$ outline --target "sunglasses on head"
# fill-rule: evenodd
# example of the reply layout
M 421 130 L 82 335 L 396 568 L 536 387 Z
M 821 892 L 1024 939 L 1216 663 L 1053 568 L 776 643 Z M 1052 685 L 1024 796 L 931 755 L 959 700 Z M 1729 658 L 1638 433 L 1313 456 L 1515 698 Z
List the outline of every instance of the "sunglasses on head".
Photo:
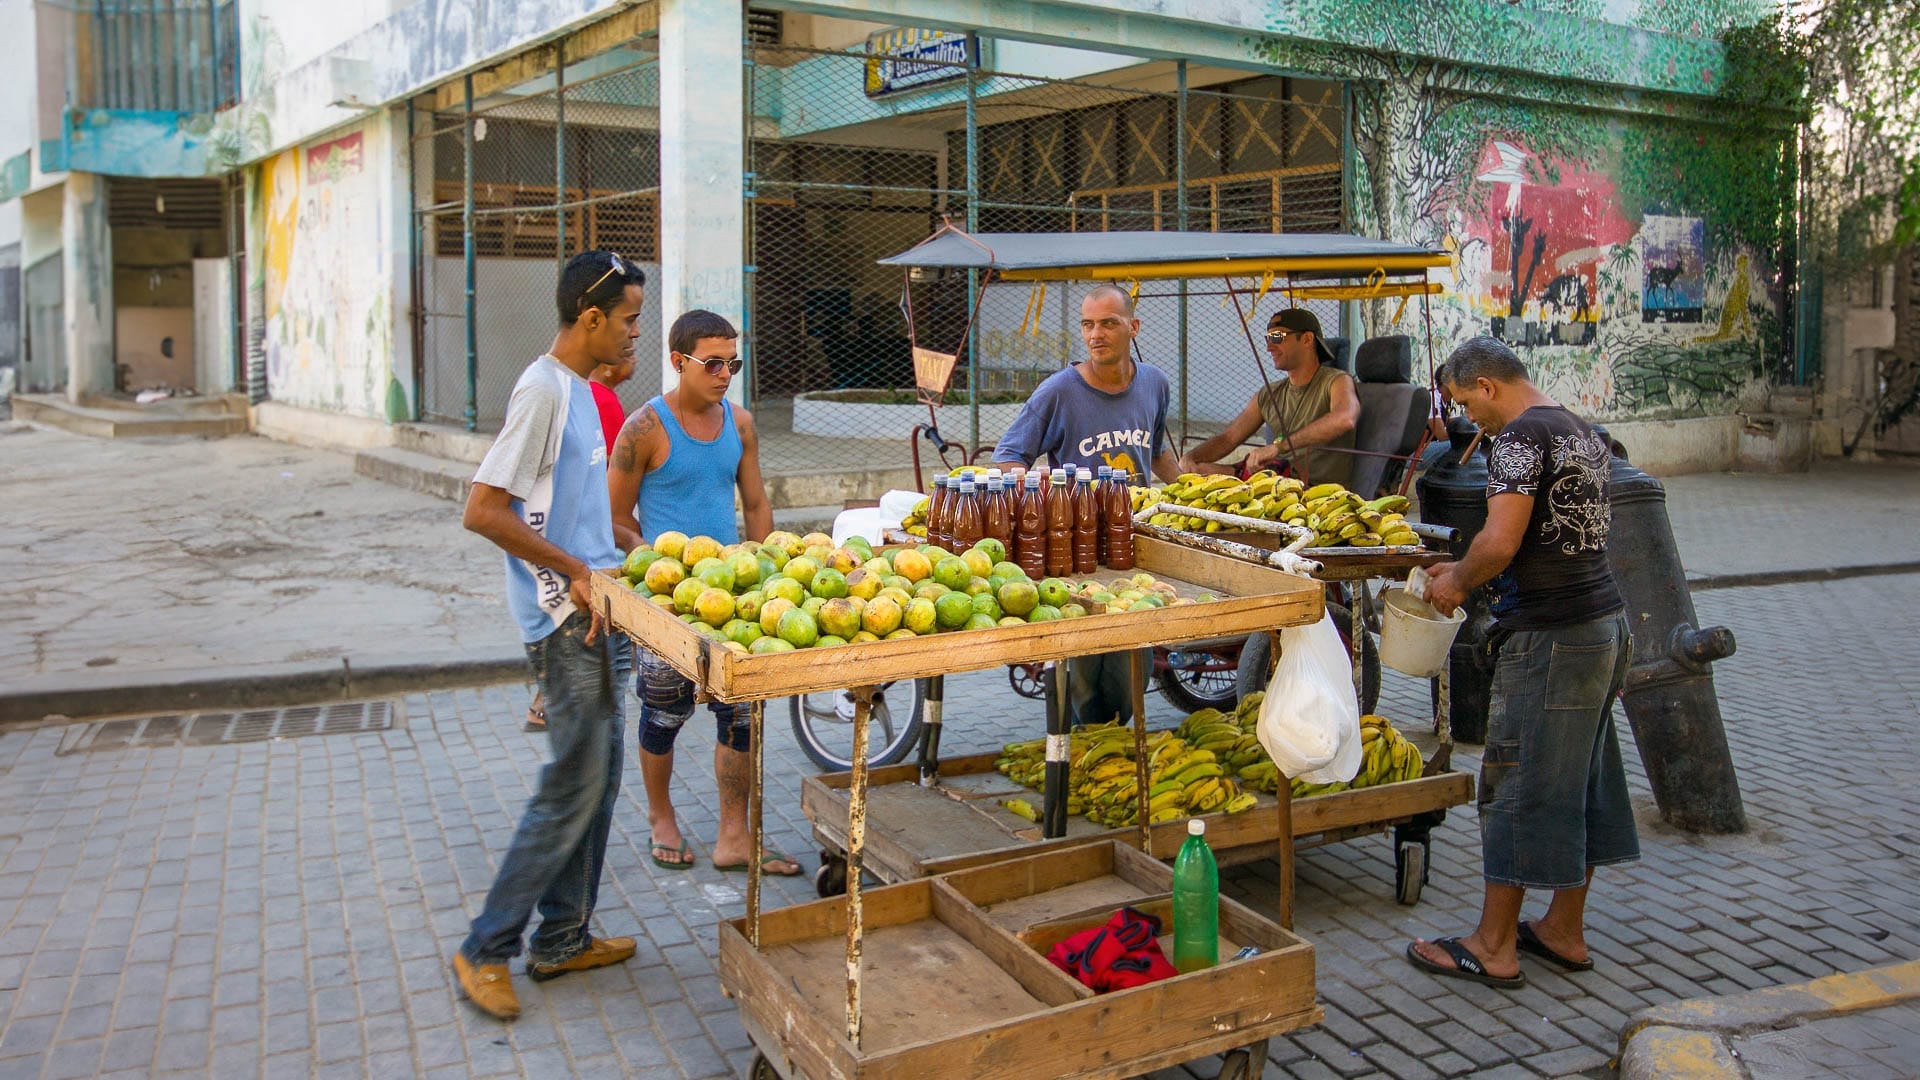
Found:
M 609 267 L 605 272 L 583 291 L 580 297 L 579 304 L 582 308 L 586 307 L 589 298 L 593 292 L 609 278 L 618 273 L 623 279 L 630 275 L 629 266 L 618 253 L 609 252 Z
M 701 358 L 681 353 L 682 359 L 702 365 L 709 376 L 717 377 L 724 371 L 730 376 L 738 374 L 742 370 L 743 362 L 740 358 L 727 359 L 717 358 Z

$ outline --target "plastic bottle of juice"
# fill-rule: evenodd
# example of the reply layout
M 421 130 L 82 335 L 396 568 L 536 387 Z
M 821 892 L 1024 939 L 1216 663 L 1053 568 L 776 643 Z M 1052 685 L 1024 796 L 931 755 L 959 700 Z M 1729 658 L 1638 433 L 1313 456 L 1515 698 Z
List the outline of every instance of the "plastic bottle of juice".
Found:
M 982 539 L 983 522 L 981 502 L 970 474 L 963 474 L 960 486 L 960 493 L 954 516 L 952 535 L 953 545 L 950 550 L 963 553 Z
M 1099 533 L 1099 509 L 1093 486 L 1094 473 L 1089 469 L 1082 467 L 1077 470 L 1073 501 L 1074 515 L 1072 541 L 1072 572 L 1078 575 L 1091 575 L 1098 570 L 1097 545 Z
M 1101 559 L 1104 565 L 1115 570 L 1131 569 L 1134 565 L 1132 504 L 1128 486 L 1128 474 L 1115 470 L 1106 489 L 1102 493 L 1103 502 L 1102 531 L 1106 541 Z
M 1045 555 L 1047 511 L 1045 490 L 1041 486 L 1041 475 L 1037 470 L 1026 473 L 1014 525 L 1014 560 L 1030 578 L 1039 579 L 1046 576 Z
M 948 493 L 945 477 L 934 477 L 931 487 L 929 511 L 927 525 L 927 543 L 944 547 L 943 541 L 946 525 L 947 499 Z
M 1013 534 L 1012 510 L 1003 479 L 996 471 L 989 471 L 987 496 L 984 503 L 984 538 L 990 538 L 999 542 L 1005 551 L 1011 551 Z
M 1063 577 L 1072 573 L 1073 559 L 1072 542 L 1074 517 L 1072 493 L 1064 469 L 1053 469 L 1050 474 L 1047 498 L 1045 572 L 1047 576 Z
M 1187 838 L 1176 857 L 1173 873 L 1172 910 L 1174 925 L 1173 964 L 1182 974 L 1218 964 L 1218 877 L 1216 861 L 1204 837 L 1205 821 L 1195 818 L 1189 820 Z
M 1098 526 L 1096 530 L 1096 562 L 1104 566 L 1108 557 L 1109 531 L 1107 521 L 1109 512 L 1108 501 L 1108 493 L 1112 480 L 1112 470 L 1111 466 L 1102 465 L 1097 468 L 1094 488 L 1096 506 L 1098 513 Z

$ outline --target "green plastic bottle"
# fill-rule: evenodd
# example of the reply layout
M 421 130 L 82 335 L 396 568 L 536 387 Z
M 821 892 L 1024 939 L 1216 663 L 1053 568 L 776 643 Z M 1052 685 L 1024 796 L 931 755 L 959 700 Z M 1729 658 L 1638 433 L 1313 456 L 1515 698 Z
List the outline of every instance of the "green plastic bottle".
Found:
M 1218 922 L 1219 902 L 1217 863 L 1204 837 L 1205 821 L 1194 817 L 1188 824 L 1188 837 L 1176 857 L 1173 873 L 1172 909 L 1174 926 L 1173 965 L 1183 973 L 1214 966 L 1218 963 Z

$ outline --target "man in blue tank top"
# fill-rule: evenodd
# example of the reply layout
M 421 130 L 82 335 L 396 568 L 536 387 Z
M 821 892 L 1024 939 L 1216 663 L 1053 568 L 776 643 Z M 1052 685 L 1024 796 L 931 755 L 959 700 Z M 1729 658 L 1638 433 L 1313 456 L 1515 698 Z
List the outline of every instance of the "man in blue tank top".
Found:
M 758 462 L 757 435 L 751 414 L 728 401 L 726 392 L 739 369 L 736 329 L 722 315 L 696 309 L 677 318 L 668 333 L 671 364 L 679 377 L 675 386 L 650 400 L 627 420 L 615 442 L 607 478 L 615 537 L 626 550 L 667 531 L 714 538 L 724 545 L 739 543 L 734 494 L 738 490 L 748 539 L 759 541 L 772 530 L 772 515 Z M 676 735 L 694 711 L 693 684 L 649 651 L 636 647 L 636 695 L 640 697 L 640 758 L 651 830 L 650 857 L 662 869 L 687 869 L 695 859 L 680 829 L 669 791 Z M 710 855 L 716 869 L 745 870 L 751 852 L 747 820 L 751 765 L 750 725 L 744 710 L 716 702 L 711 707 L 718 725 L 713 767 L 720 790 L 720 827 Z M 792 875 L 801 872 L 798 863 L 771 853 L 763 860 L 763 872 Z
M 503 428 L 474 477 L 462 524 L 505 552 L 508 605 L 519 626 L 545 706 L 552 756 L 520 821 L 481 911 L 452 961 L 459 985 L 474 1005 L 500 1020 L 514 1019 L 520 1011 L 508 970 L 537 904 L 543 920 L 532 941 L 527 971 L 536 981 L 624 961 L 635 953 L 634 938 L 595 938 L 588 932 L 623 767 L 621 690 L 605 625 L 589 604 L 589 573 L 619 563 L 607 500 L 605 443 L 587 376 L 600 364 L 627 362 L 633 356 L 645 280 L 641 272 L 610 251 L 587 251 L 567 262 L 555 295 L 561 328 L 549 350 L 526 368 L 509 398 Z

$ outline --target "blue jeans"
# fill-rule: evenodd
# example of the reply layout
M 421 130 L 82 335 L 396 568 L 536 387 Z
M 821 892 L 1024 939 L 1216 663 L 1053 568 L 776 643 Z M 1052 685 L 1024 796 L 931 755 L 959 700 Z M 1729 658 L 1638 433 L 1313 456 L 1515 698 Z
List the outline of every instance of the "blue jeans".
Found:
M 592 647 L 583 642 L 591 620 L 586 612 L 575 612 L 551 635 L 526 647 L 545 705 L 553 759 L 543 767 L 537 788 L 520 821 L 479 916 L 460 950 L 474 964 L 504 963 L 520 952 L 523 934 L 537 905 L 542 921 L 531 942 L 530 957 L 536 963 L 560 963 L 586 949 L 592 940 L 587 927 L 596 903 L 613 809 L 617 799 L 623 766 L 623 701 L 615 669 L 616 643 L 605 636 Z
M 1543 630 L 1514 632 L 1500 648 L 1495 668 L 1479 796 L 1485 877 L 1489 883 L 1534 889 L 1558 890 L 1583 885 L 1589 868 L 1638 859 L 1637 833 L 1612 711 L 1630 662 L 1627 619 L 1615 616 L 1590 622 Z

